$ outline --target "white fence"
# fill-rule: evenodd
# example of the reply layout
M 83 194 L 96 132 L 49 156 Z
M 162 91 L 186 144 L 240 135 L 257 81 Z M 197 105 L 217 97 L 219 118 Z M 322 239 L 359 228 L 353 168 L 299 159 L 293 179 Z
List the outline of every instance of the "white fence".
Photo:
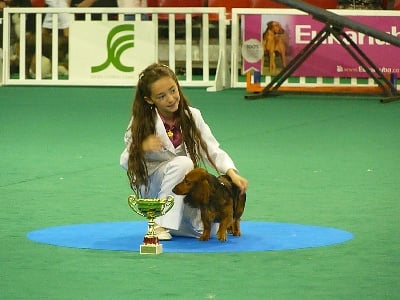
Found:
M 60 76 L 58 59 L 59 53 L 58 42 L 60 35 L 58 28 L 58 16 L 62 13 L 76 14 L 84 15 L 82 22 L 92 22 L 91 17 L 93 13 L 101 16 L 101 23 L 110 23 L 125 20 L 125 16 L 135 14 L 135 24 L 142 22 L 154 24 L 155 32 L 155 60 L 167 64 L 177 72 L 182 86 L 207 87 L 210 92 L 230 87 L 246 88 L 246 80 L 241 71 L 242 67 L 241 44 L 241 29 L 240 16 L 244 14 L 282 14 L 295 10 L 283 9 L 268 9 L 238 8 L 232 10 L 232 20 L 226 20 L 225 8 L 198 7 L 166 8 L 154 8 L 148 7 L 135 9 L 121 8 L 4 8 L 3 33 L 3 50 L 2 85 L 9 85 L 125 85 L 136 85 L 137 77 L 128 75 L 128 81 L 83 80 L 79 78 L 74 78 L 71 74 Z M 29 15 L 34 15 L 36 22 L 35 33 L 35 53 L 42 53 L 42 21 L 46 13 L 52 13 L 54 17 L 51 33 L 51 43 L 50 76 L 44 75 L 41 68 L 37 68 L 32 73 L 25 54 L 28 41 L 24 38 L 17 39 L 19 52 L 17 60 L 18 70 L 14 73 L 10 72 L 10 64 L 14 54 L 11 46 L 12 14 L 18 14 L 19 36 L 24 37 L 27 31 L 25 24 Z M 360 84 L 357 78 L 350 78 L 349 82 L 342 83 L 342 78 L 336 78 L 326 81 L 320 77 L 316 77 L 310 83 L 305 77 L 301 77 L 296 81 L 287 81 L 281 86 L 300 87 L 331 86 L 336 87 L 349 86 L 356 87 Z M 334 12 L 342 15 L 369 14 L 382 16 L 389 15 L 400 16 L 400 11 L 371 11 L 335 10 Z M 367 79 L 367 83 L 363 82 L 363 86 L 377 86 L 372 79 Z M 264 76 L 261 85 L 268 84 L 271 80 L 271 76 Z M 39 55 L 34 58 L 35 65 L 42 65 L 42 59 Z M 140 20 L 143 15 L 147 16 L 147 20 Z M 113 15 L 111 21 L 109 15 Z
M 229 73 L 227 69 L 228 48 L 226 42 L 227 22 L 225 18 L 225 8 L 186 7 L 182 8 L 135 8 L 134 12 L 128 8 L 4 8 L 3 67 L 3 77 L 2 84 L 7 85 L 135 85 L 138 78 L 131 78 L 128 83 L 106 83 L 94 80 L 87 81 L 67 75 L 59 76 L 59 51 L 58 42 L 61 34 L 58 29 L 58 16 L 63 13 L 73 14 L 76 21 L 76 14 L 85 16 L 78 22 L 93 22 L 91 18 L 93 14 L 101 15 L 101 23 L 119 21 L 140 23 L 141 22 L 152 22 L 155 29 L 155 41 L 156 61 L 165 63 L 178 73 L 182 86 L 202 86 L 209 87 L 209 90 L 219 90 L 230 85 Z M 34 33 L 36 53 L 42 53 L 42 21 L 46 13 L 53 14 L 51 36 L 51 56 L 50 61 L 51 67 L 50 76 L 43 76 L 41 67 L 32 71 L 26 57 L 27 39 L 18 37 L 16 49 L 11 48 L 11 31 L 17 25 L 19 37 L 25 37 L 27 32 L 26 21 L 29 15 L 34 15 L 36 23 Z M 17 56 L 18 69 L 15 75 L 10 72 L 10 62 Z M 34 63 L 38 66 L 43 64 L 41 56 L 35 56 Z M 20 17 L 18 23 L 13 25 L 11 16 L 16 14 Z M 135 21 L 125 21 L 125 16 L 135 14 Z M 142 16 L 146 16 L 146 20 L 142 20 Z M 175 15 L 181 18 L 176 20 Z M 109 15 L 113 16 L 111 21 Z

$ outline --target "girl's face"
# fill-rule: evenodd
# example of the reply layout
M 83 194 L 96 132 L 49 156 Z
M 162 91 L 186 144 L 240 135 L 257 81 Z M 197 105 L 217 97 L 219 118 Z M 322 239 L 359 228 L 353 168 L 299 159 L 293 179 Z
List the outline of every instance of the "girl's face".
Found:
M 150 89 L 151 93 L 150 98 L 146 98 L 146 101 L 150 104 L 154 104 L 157 108 L 160 114 L 164 117 L 169 119 L 173 119 L 175 113 L 178 109 L 180 98 L 178 87 L 174 80 L 170 77 L 162 77 L 150 85 Z

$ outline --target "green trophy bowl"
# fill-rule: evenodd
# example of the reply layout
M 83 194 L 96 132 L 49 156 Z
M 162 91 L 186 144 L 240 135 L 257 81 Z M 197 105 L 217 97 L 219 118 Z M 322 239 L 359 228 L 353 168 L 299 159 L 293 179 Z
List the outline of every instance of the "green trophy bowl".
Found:
M 160 244 L 154 228 L 155 224 L 154 220 L 158 217 L 164 215 L 172 208 L 174 204 L 174 200 L 173 196 L 169 196 L 165 199 L 153 198 L 139 198 L 136 192 L 128 197 L 128 203 L 132 210 L 139 215 L 145 217 L 148 221 L 148 229 L 146 234 L 144 237 L 143 243 L 140 247 L 140 254 L 162 254 L 162 244 Z

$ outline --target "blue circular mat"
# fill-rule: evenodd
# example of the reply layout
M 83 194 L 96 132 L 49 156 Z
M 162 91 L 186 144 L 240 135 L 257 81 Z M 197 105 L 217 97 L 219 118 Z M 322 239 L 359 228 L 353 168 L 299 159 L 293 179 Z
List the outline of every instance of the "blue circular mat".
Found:
M 274 251 L 307 248 L 325 246 L 345 242 L 354 238 L 352 233 L 339 229 L 317 226 L 281 223 L 242 221 L 241 226 L 242 236 L 238 237 L 229 235 L 226 242 L 219 242 L 214 236 L 208 242 L 201 242 L 194 238 L 176 237 L 169 241 L 162 241 L 163 247 L 163 252 L 234 252 L 261 251 Z M 139 251 L 139 247 L 147 230 L 147 222 L 115 222 L 66 225 L 36 230 L 28 233 L 27 237 L 36 242 L 53 245 L 74 248 L 121 251 Z

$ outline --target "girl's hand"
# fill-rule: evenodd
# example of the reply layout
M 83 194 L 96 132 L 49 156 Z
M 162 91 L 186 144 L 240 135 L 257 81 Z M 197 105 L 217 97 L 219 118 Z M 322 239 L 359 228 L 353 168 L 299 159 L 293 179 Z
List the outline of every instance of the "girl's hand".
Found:
M 242 194 L 243 194 L 247 191 L 248 185 L 248 180 L 241 176 L 233 169 L 229 169 L 226 173 L 231 179 L 234 184 L 240 189 L 241 193 Z
M 156 135 L 150 135 L 145 139 L 143 140 L 142 145 L 142 150 L 145 152 L 152 152 L 161 150 L 164 146 L 160 138 Z

